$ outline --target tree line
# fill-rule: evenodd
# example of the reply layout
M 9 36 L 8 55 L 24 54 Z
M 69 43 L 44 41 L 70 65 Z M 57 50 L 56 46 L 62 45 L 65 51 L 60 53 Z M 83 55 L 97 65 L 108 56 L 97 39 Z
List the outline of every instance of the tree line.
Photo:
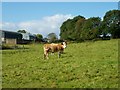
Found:
M 63 23 L 60 28 L 60 39 L 70 40 L 74 41 L 78 41 L 91 40 L 96 39 L 98 38 L 100 34 L 105 34 L 103 35 L 110 33 L 112 36 L 112 38 L 120 38 L 120 10 L 111 10 L 107 12 L 106 11 L 104 18 L 103 16 L 103 20 L 102 21 L 100 17 L 91 17 L 87 19 L 85 17 L 81 16 L 80 15 L 73 18 L 74 19 L 69 19 L 64 22 Z
M 98 39 L 100 34 L 104 35 L 108 34 L 108 33 L 112 35 L 112 38 L 120 38 L 120 10 L 111 10 L 107 12 L 106 11 L 104 18 L 103 16 L 103 20 L 102 21 L 100 17 L 91 17 L 87 19 L 83 16 L 79 15 L 73 18 L 74 19 L 69 19 L 63 22 L 60 28 L 60 40 L 65 40 L 76 41 L 80 41 L 91 40 Z M 58 41 L 58 38 L 56 34 L 52 32 L 50 33 L 44 38 L 43 38 L 42 34 L 34 34 L 35 38 L 36 36 L 36 41 L 40 41 L 43 40 L 51 42 L 55 42 Z M 28 33 L 27 32 L 26 30 L 18 30 L 18 32 L 24 33 Z

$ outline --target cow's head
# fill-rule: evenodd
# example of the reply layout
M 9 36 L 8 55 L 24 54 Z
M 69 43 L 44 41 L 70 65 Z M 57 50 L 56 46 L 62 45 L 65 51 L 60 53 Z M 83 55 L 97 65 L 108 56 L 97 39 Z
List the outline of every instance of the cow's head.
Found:
M 67 43 L 65 42 L 60 43 L 64 46 L 62 47 L 65 48 L 67 47 Z

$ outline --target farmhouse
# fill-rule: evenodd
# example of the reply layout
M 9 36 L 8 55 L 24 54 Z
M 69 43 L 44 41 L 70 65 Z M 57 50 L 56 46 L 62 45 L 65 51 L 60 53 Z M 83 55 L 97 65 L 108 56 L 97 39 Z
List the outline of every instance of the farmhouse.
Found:
M 30 43 L 31 41 L 35 41 L 36 40 L 36 36 L 29 33 L 21 33 L 22 35 L 22 43 Z
M 1 38 L 2 43 L 9 44 L 17 44 L 21 42 L 22 40 L 22 34 L 18 33 L 19 32 L 8 31 L 4 30 L 0 30 Z

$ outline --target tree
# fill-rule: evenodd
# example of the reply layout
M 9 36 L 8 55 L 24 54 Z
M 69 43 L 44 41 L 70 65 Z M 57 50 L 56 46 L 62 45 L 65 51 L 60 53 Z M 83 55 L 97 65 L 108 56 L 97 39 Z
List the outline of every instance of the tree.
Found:
M 82 28 L 81 35 L 80 34 L 81 37 L 80 38 L 84 40 L 87 39 L 87 40 L 91 40 L 96 38 L 99 32 L 99 28 L 101 23 L 101 19 L 98 17 L 92 17 L 88 19 L 87 19 L 84 24 Z
M 80 29 L 83 22 L 84 22 L 85 18 L 84 17 L 79 15 L 80 16 L 77 16 L 72 19 L 68 19 L 67 21 L 63 22 L 63 23 L 60 28 L 60 37 L 61 39 L 72 40 L 78 40 L 79 38 L 79 34 L 81 29 Z
M 17 32 L 23 33 L 27 33 L 27 31 L 25 30 L 18 30 Z
M 120 38 L 120 10 L 111 10 L 107 12 L 106 13 L 103 19 L 103 20 L 102 24 L 103 22 L 102 27 L 104 30 L 103 32 L 107 33 L 111 33 L 113 38 Z
M 79 19 L 76 23 L 75 28 L 76 40 L 79 41 L 81 40 L 81 35 L 80 37 L 82 30 L 83 26 L 86 20 L 83 18 Z
M 54 33 L 49 33 L 47 36 L 47 40 L 48 38 L 49 42 L 56 42 L 54 41 L 58 40 L 58 38 L 56 34 Z
M 113 10 L 106 12 L 106 13 L 104 17 L 102 22 L 101 19 L 102 18 L 97 17 L 93 17 L 86 19 L 82 16 L 80 16 L 80 15 L 73 18 L 74 19 L 69 19 L 64 22 L 63 23 L 60 28 L 60 39 L 72 40 L 76 41 L 85 40 L 90 40 L 94 39 L 98 37 L 98 35 L 103 34 L 108 34 L 108 33 L 112 34 L 113 38 L 120 38 L 120 10 Z
M 38 40 L 40 40 L 44 37 L 40 34 L 37 34 L 36 36 Z
M 35 34 L 36 40 L 37 41 L 42 41 L 43 37 L 41 34 Z

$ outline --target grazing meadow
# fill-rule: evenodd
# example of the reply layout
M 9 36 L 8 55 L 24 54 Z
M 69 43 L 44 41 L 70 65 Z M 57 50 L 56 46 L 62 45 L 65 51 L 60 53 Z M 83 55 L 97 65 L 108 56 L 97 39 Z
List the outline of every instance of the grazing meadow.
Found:
M 118 88 L 118 39 L 113 39 L 111 40 L 95 41 L 93 42 L 91 41 L 79 43 L 68 43 L 67 47 L 64 51 L 64 52 L 59 59 L 57 53 L 52 54 L 49 55 L 49 59 L 44 60 L 43 57 L 43 44 L 32 44 L 23 46 L 26 48 L 22 49 L 14 49 L 2 50 L 2 87 L 5 88 Z M 22 47 L 22 46 L 23 45 L 19 46 Z

